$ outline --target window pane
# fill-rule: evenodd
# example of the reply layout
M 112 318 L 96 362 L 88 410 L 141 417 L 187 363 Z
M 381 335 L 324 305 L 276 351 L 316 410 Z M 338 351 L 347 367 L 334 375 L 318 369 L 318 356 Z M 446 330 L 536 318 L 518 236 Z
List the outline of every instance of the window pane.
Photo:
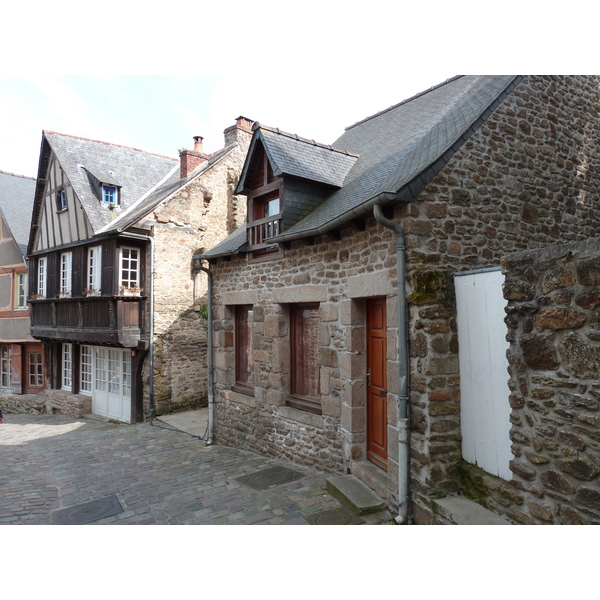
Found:
M 7 388 L 10 386 L 10 364 L 9 345 L 2 345 L 0 348 L 0 387 Z
M 319 335 L 320 323 L 318 305 L 292 307 L 291 315 L 292 390 L 291 394 L 316 399 L 320 397 L 319 390 L 320 359 L 319 354 Z
M 249 387 L 253 385 L 254 381 L 253 342 L 252 334 L 253 312 L 252 307 L 244 306 L 236 308 L 236 382 Z
M 121 358 L 122 354 L 121 350 L 110 349 L 109 352 L 108 363 L 109 393 L 114 394 L 121 394 Z
M 125 397 L 131 397 L 131 355 L 129 351 L 125 350 L 123 352 L 123 360 L 122 364 L 123 368 L 122 387 L 122 395 Z
M 90 346 L 81 346 L 81 382 L 80 391 L 91 393 L 92 389 L 92 355 Z
M 67 389 L 70 390 L 72 385 L 72 344 L 63 344 L 63 370 L 62 385 L 63 389 Z

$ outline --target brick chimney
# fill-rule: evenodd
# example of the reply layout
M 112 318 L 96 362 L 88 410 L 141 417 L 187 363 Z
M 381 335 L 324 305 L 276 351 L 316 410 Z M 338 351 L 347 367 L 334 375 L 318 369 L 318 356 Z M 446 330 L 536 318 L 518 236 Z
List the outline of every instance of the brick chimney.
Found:
M 227 128 L 224 130 L 225 148 L 226 149 L 236 144 L 249 144 L 252 133 L 252 129 L 253 121 L 245 117 L 241 116 L 236 119 L 236 124 Z
M 180 153 L 180 178 L 185 178 L 197 167 L 208 160 L 208 156 L 203 151 L 202 142 L 203 138 L 200 136 L 194 136 L 194 150 L 185 150 Z

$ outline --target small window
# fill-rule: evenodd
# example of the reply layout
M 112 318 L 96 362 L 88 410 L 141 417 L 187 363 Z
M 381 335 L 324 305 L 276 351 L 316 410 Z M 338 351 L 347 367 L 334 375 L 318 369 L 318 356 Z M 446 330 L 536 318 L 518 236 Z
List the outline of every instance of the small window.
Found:
M 61 254 L 61 269 L 60 292 L 62 294 L 70 295 L 72 290 L 72 252 L 66 252 Z
M 113 207 L 119 205 L 118 196 L 118 190 L 116 186 L 106 185 L 102 185 L 102 204 L 106 206 Z
M 28 277 L 27 273 L 17 273 L 15 279 L 15 308 L 18 310 L 22 310 L 27 308 L 28 282 Z
M 66 192 L 63 188 L 57 192 L 56 199 L 57 205 L 57 209 L 59 212 L 62 211 L 67 210 L 68 207 L 67 202 L 67 197 Z
M 38 266 L 37 291 L 38 295 L 42 297 L 46 297 L 47 268 L 47 257 L 43 257 L 38 259 Z
M 268 239 L 280 234 L 282 229 L 282 207 L 280 191 L 278 190 L 269 194 L 259 197 L 254 198 L 252 202 L 253 206 L 248 225 L 248 248 L 254 252 L 252 253 L 256 256 L 261 254 L 272 253 L 278 250 L 279 246 Z
M 62 347 L 63 351 L 62 362 L 62 389 L 64 390 L 71 391 L 72 387 L 72 344 L 63 344 Z
M 236 306 L 235 339 L 235 350 L 236 390 L 245 394 L 254 395 L 254 371 L 252 327 L 253 319 L 253 306 Z
M 123 291 L 139 288 L 139 250 L 135 248 L 121 247 L 121 254 L 120 277 L 120 289 Z
M 43 377 L 42 354 L 38 352 L 30 352 L 28 361 L 29 371 L 29 387 L 43 387 Z
M 8 345 L 0 345 L 0 388 L 10 388 L 10 350 Z
M 92 391 L 92 348 L 89 346 L 81 346 L 80 362 L 81 368 L 80 393 L 84 394 L 91 395 Z
M 88 249 L 87 279 L 86 290 L 85 289 L 86 295 L 98 295 L 101 290 L 101 260 L 102 252 L 101 245 Z
M 290 334 L 291 384 L 290 388 L 291 396 L 287 404 L 300 409 L 321 414 L 320 389 L 319 381 L 320 373 L 320 354 L 319 341 L 320 327 L 319 304 L 299 304 L 290 306 Z

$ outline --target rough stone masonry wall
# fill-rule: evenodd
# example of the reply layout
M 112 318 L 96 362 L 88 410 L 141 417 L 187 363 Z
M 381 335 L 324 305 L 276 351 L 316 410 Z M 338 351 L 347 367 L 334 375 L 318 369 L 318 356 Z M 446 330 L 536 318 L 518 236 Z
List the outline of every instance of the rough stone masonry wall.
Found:
M 526 77 L 491 117 L 474 133 L 414 203 L 396 208 L 393 218 L 405 227 L 407 248 L 411 374 L 411 485 L 417 521 L 426 522 L 432 518 L 429 509 L 431 495 L 453 494 L 461 490 L 459 471 L 461 461 L 460 386 L 453 274 L 459 271 L 500 266 L 503 255 L 516 251 L 600 235 L 599 125 L 597 77 Z M 283 260 L 251 265 L 241 258 L 215 262 L 216 305 L 223 304 L 223 293 L 244 290 L 257 292 L 257 304 L 264 307 L 264 318 L 280 319 L 284 328 L 285 315 L 269 314 L 269 289 L 284 286 L 309 286 L 317 280 L 328 288 L 323 315 L 337 315 L 323 333 L 322 362 L 334 399 L 339 397 L 341 427 L 333 420 L 330 434 L 342 443 L 342 464 L 337 448 L 312 449 L 309 439 L 328 440 L 322 429 L 287 451 L 296 460 L 346 467 L 361 451 L 359 425 L 362 363 L 355 337 L 360 337 L 360 316 L 346 308 L 358 307 L 345 293 L 351 277 L 363 278 L 375 271 L 384 272 L 392 287 L 389 298 L 395 295 L 396 272 L 392 237 L 383 249 L 380 236 L 392 236 L 369 223 L 365 232 L 343 231 L 341 243 L 320 236 L 311 247 L 296 242 Z M 291 426 L 276 403 L 259 397 L 245 404 L 227 399 L 221 392 L 217 426 L 222 440 L 272 454 L 305 435 L 301 424 Z M 222 392 L 232 385 L 233 351 L 233 325 L 231 309 L 219 308 L 218 325 L 217 344 L 229 348 L 217 369 L 218 387 Z M 278 336 L 263 341 L 265 353 L 258 367 L 266 373 L 266 388 L 274 398 L 279 381 L 286 385 L 285 373 L 272 368 L 276 343 L 283 347 L 286 331 L 282 330 Z M 391 348 L 388 352 L 389 382 L 394 382 L 397 365 Z M 393 302 L 389 302 L 390 347 L 395 345 Z M 394 389 L 390 395 L 390 423 L 395 422 Z M 394 450 L 394 432 L 390 430 L 389 448 Z M 348 365 L 349 371 L 333 375 L 343 365 Z M 396 489 L 390 475 L 389 491 Z M 275 432 L 267 430 L 275 422 Z M 255 422 L 261 426 L 253 433 Z
M 366 371 L 364 298 L 371 296 L 387 296 L 388 340 L 388 384 L 389 488 L 393 494 L 397 488 L 397 434 L 394 425 L 397 420 L 398 367 L 396 346 L 397 316 L 394 286 L 396 278 L 394 241 L 391 232 L 370 219 L 364 232 L 346 229 L 338 242 L 322 236 L 313 246 L 295 241 L 283 259 L 253 263 L 241 257 L 215 261 L 211 266 L 214 272 L 215 344 L 218 350 L 215 361 L 216 414 L 215 435 L 217 442 L 288 459 L 327 471 L 344 472 L 353 462 L 365 459 L 365 377 Z M 322 416 L 286 406 L 290 385 L 289 303 L 320 302 L 320 383 Z M 256 388 L 254 398 L 231 390 L 235 382 L 234 330 L 235 305 L 254 304 L 253 340 Z
M 459 363 L 453 276 L 454 272 L 500 266 L 502 257 L 510 252 L 581 239 L 600 234 L 600 191 L 598 89 L 598 78 L 562 77 L 526 77 L 483 125 L 469 139 L 414 203 L 397 209 L 395 218 L 405 226 L 407 237 L 410 328 L 412 437 L 413 445 L 413 494 L 419 506 L 427 507 L 429 494 L 450 494 L 459 492 L 461 485 L 458 468 L 461 456 Z
M 156 412 L 160 414 L 174 410 L 207 405 L 207 321 L 203 307 L 206 303 L 207 276 L 193 271 L 191 257 L 215 245 L 245 221 L 245 199 L 233 195 L 243 164 L 248 143 L 243 143 L 231 150 L 221 161 L 193 180 L 172 198 L 160 205 L 153 213 L 155 254 L 154 304 L 155 364 L 154 377 Z M 241 132 L 239 136 L 242 142 L 245 136 L 250 140 L 250 134 Z M 149 395 L 145 389 L 145 399 Z
M 506 275 L 505 290 L 510 347 L 509 352 L 512 423 L 511 436 L 514 459 L 511 463 L 513 474 L 514 502 L 507 515 L 519 523 L 566 524 L 600 524 L 600 237 L 580 243 L 573 243 L 542 250 L 522 252 L 507 256 L 504 266 Z

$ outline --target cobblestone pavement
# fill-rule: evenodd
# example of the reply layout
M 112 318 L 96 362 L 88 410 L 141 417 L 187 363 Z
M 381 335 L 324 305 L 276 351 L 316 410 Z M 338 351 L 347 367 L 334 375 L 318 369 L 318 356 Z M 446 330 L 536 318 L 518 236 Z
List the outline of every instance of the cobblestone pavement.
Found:
M 305 467 L 228 447 L 206 445 L 201 439 L 162 423 L 129 425 L 86 419 L 73 419 L 58 415 L 4 414 L 5 422 L 0 425 L 0 524 L 56 524 L 69 516 L 96 524 L 309 524 L 359 523 L 364 524 L 392 524 L 389 511 L 345 520 L 343 506 L 325 491 L 325 474 Z M 301 478 L 263 490 L 252 489 L 236 478 L 278 466 L 301 473 Z M 332 515 L 335 521 L 328 520 L 322 515 Z

